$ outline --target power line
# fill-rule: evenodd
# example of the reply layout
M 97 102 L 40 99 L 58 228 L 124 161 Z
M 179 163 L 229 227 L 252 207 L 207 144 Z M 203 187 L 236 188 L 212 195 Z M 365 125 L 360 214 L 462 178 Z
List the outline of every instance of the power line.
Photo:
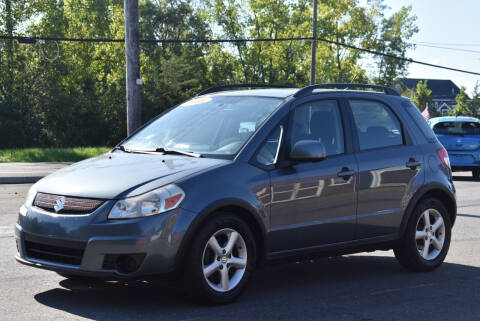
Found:
M 144 43 L 224 43 L 247 42 L 265 42 L 288 41 L 304 41 L 306 40 L 311 41 L 313 37 L 289 37 L 285 38 L 262 38 L 250 39 L 246 38 L 232 39 L 140 39 L 139 42 Z M 22 43 L 34 43 L 39 40 L 50 41 L 79 42 L 104 42 L 102 43 L 115 42 L 122 43 L 126 40 L 122 39 L 98 38 L 76 38 L 54 37 L 33 37 L 11 36 L 0 35 L 0 39 L 11 40 L 17 40 Z
M 480 46 L 480 43 L 453 43 L 435 42 L 426 42 L 418 41 L 415 43 L 420 44 L 436 45 L 447 46 Z
M 291 37 L 289 38 L 264 38 L 250 39 L 246 38 L 236 39 L 142 39 L 138 42 L 145 43 L 179 43 L 183 44 L 192 43 L 226 43 L 249 42 L 266 42 L 289 41 L 313 41 L 313 37 Z M 368 53 L 373 55 L 387 57 L 403 61 L 427 66 L 446 70 L 453 71 L 480 76 L 480 73 L 456 68 L 429 63 L 387 53 L 351 45 L 337 41 L 317 37 L 316 40 L 327 43 L 333 44 L 347 48 Z M 7 39 L 11 40 L 15 39 L 22 43 L 34 43 L 38 40 L 53 41 L 86 42 L 124 42 L 124 39 L 92 38 L 75 38 L 53 37 L 32 37 L 10 36 L 0 35 L 0 39 Z
M 317 38 L 318 41 L 322 41 L 328 43 L 338 45 L 344 47 L 369 53 L 374 55 L 388 57 L 390 58 L 408 62 L 427 66 L 453 71 L 470 74 L 476 75 L 480 75 L 480 73 L 471 71 L 454 68 L 425 62 L 420 61 L 409 58 L 398 56 L 392 54 L 386 53 L 364 48 L 359 47 L 347 44 L 332 40 L 321 38 Z
M 461 48 L 446 47 L 442 46 L 425 44 L 421 43 L 410 43 L 418 46 L 442 49 L 454 51 L 464 52 L 475 53 L 480 53 L 480 51 L 478 50 L 465 49 Z

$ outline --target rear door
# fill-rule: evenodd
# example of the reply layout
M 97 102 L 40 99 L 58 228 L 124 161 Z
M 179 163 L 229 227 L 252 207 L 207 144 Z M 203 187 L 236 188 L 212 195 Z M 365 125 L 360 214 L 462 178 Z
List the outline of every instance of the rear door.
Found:
M 359 170 L 357 220 L 357 227 L 356 238 L 360 239 L 397 234 L 408 197 L 407 193 L 415 182 L 423 164 L 423 156 L 419 147 L 415 145 L 394 109 L 385 102 L 377 100 L 359 99 L 348 99 L 349 110 L 353 119 L 353 131 L 356 137 L 355 154 L 358 161 Z

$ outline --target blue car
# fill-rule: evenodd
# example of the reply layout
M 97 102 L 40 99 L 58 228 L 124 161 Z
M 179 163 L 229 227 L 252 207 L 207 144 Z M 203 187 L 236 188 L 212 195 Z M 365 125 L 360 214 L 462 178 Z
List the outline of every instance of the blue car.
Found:
M 429 123 L 435 133 L 440 141 L 447 150 L 450 157 L 451 166 L 453 171 L 472 171 L 473 179 L 480 179 L 480 120 L 472 117 L 455 117 L 438 117 L 430 119 Z

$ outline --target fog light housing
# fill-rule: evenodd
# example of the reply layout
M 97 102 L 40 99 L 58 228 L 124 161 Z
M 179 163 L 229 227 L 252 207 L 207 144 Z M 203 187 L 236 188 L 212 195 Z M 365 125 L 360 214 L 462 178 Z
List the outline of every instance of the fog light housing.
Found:
M 123 274 L 129 274 L 134 272 L 138 270 L 142 263 L 146 255 L 145 253 L 137 253 L 133 254 L 107 254 L 104 256 L 104 260 L 102 268 L 106 270 L 115 270 Z

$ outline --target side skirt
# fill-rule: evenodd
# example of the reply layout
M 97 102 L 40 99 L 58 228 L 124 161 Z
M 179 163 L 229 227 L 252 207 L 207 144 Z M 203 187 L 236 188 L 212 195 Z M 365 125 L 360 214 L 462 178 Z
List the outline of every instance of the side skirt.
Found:
M 398 241 L 400 237 L 398 233 L 389 235 L 364 239 L 352 241 L 330 244 L 323 245 L 299 249 L 267 253 L 267 264 L 272 263 L 277 263 L 283 261 L 287 262 L 290 261 L 310 259 L 324 257 L 330 257 L 363 252 L 372 252 L 378 250 L 388 251 L 392 249 Z

